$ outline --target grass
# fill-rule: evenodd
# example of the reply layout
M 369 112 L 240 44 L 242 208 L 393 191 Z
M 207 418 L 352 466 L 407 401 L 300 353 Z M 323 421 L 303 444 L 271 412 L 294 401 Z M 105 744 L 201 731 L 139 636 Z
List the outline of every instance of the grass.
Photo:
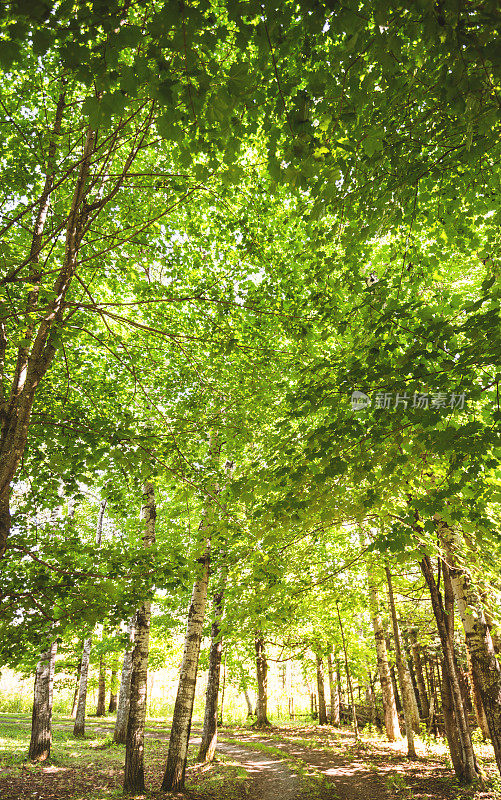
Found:
M 36 796 L 44 800 L 109 800 L 122 795 L 123 768 L 125 755 L 125 746 L 112 744 L 110 732 L 95 730 L 104 720 L 90 720 L 86 727 L 86 736 L 82 739 L 74 739 L 70 729 L 64 730 L 54 727 L 50 761 L 31 765 L 26 759 L 30 736 L 31 718 L 22 714 L 2 714 L 0 718 L 0 795 L 3 800 L 22 800 Z M 197 748 L 190 746 L 186 781 L 187 796 L 197 800 L 239 800 L 246 796 L 245 790 L 246 772 L 240 765 L 222 756 L 212 765 L 197 765 L 195 761 Z M 145 743 L 146 782 L 149 787 L 160 785 L 167 754 L 167 740 L 146 737 Z M 165 729 L 165 723 L 148 726 L 153 732 L 159 728 Z M 72 722 L 69 718 L 56 717 L 54 723 Z M 144 798 L 156 797 L 158 793 L 149 791 Z

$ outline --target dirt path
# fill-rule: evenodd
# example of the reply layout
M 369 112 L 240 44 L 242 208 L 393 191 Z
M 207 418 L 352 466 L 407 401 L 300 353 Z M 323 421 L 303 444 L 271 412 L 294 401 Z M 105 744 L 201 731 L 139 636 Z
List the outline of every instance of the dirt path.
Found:
M 322 786 L 317 785 L 321 797 L 335 797 L 339 800 L 380 800 L 392 796 L 388 793 L 385 778 L 381 775 L 372 771 L 366 762 L 363 753 L 357 757 L 351 748 L 343 752 L 336 749 L 331 752 L 326 752 L 297 744 L 277 740 L 272 738 L 252 736 L 237 736 L 242 743 L 241 751 L 249 753 L 253 745 L 260 744 L 283 752 L 287 757 L 299 760 L 310 769 L 305 771 L 311 776 L 316 773 L 324 779 Z M 294 798 L 295 794 L 283 795 L 277 792 L 265 796 L 271 798 L 280 797 Z M 228 746 L 224 740 L 218 743 L 217 749 L 225 753 Z M 298 781 L 296 774 L 296 786 Z
M 241 746 L 224 742 L 218 742 L 217 751 L 237 761 L 245 769 L 251 780 L 247 786 L 248 797 L 254 800 L 294 800 L 304 797 L 297 772 L 288 765 L 286 759 L 254 750 L 245 745 Z M 190 738 L 190 744 L 199 745 L 201 741 L 200 737 Z

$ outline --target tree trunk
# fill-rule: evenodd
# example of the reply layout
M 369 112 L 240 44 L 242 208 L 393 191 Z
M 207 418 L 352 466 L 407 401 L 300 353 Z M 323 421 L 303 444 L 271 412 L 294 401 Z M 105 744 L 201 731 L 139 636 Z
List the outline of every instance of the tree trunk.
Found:
M 188 747 L 196 685 L 201 640 L 208 590 L 211 533 L 214 522 L 213 505 L 213 496 L 219 492 L 219 486 L 215 483 L 211 486 L 212 496 L 208 499 L 200 525 L 199 532 L 204 542 L 204 551 L 199 560 L 200 566 L 200 573 L 194 584 L 188 616 L 184 648 L 170 737 L 167 761 L 161 791 L 183 791 L 184 785 Z M 212 470 L 216 471 L 219 464 L 220 445 L 218 437 L 212 431 L 209 447 L 209 464 Z
M 90 654 L 92 643 L 92 637 L 88 637 L 84 642 L 82 655 L 79 688 L 78 701 L 73 732 L 74 737 L 83 737 L 85 734 L 85 718 L 88 678 Z
M 272 726 L 267 717 L 267 702 L 268 698 L 267 693 L 267 663 L 264 639 L 262 633 L 258 631 L 255 637 L 256 669 L 258 694 L 256 708 L 257 718 L 253 726 L 260 728 Z
M 442 598 L 438 590 L 429 556 L 425 556 L 420 563 L 422 571 L 429 589 L 433 608 L 444 657 L 444 664 L 448 679 L 451 692 L 457 729 L 461 748 L 461 774 L 456 773 L 461 780 L 470 783 L 479 777 L 476 764 L 467 717 L 465 711 L 455 665 L 453 646 L 449 626 L 453 626 L 453 615 L 450 610 L 447 616 L 443 605 Z
M 410 632 L 411 649 L 413 657 L 415 670 L 416 680 L 418 691 L 420 704 L 423 718 L 427 719 L 429 716 L 429 705 L 425 682 L 421 657 L 421 649 L 418 640 L 417 629 L 413 628 Z
M 334 681 L 334 674 L 332 654 L 330 652 L 327 657 L 328 661 L 329 689 L 330 691 L 330 721 L 332 725 L 338 727 L 340 723 L 340 708 L 338 688 Z
M 462 752 L 461 743 L 457 727 L 450 679 L 448 673 L 447 668 L 443 664 L 442 675 L 442 705 L 444 720 L 444 726 L 453 768 L 457 777 L 461 780 L 464 770 L 464 762 Z
M 224 654 L 223 667 L 223 674 L 221 690 L 221 699 L 219 709 L 219 715 L 218 724 L 222 727 L 223 723 L 224 706 L 226 683 L 226 650 Z
M 96 711 L 96 716 L 106 716 L 106 681 L 105 677 L 106 673 L 106 666 L 103 654 L 100 655 L 99 668 L 98 697 Z
M 213 760 L 217 742 L 218 706 L 218 701 L 222 652 L 222 646 L 221 625 L 223 610 L 224 586 L 224 577 L 223 584 L 220 590 L 214 594 L 213 600 L 214 618 L 211 629 L 211 644 L 209 658 L 209 666 L 202 739 L 197 758 L 198 762 L 209 762 Z
M 386 644 L 386 635 L 379 609 L 379 601 L 376 587 L 372 571 L 369 567 L 368 574 L 369 604 L 374 632 L 377 658 L 377 663 L 382 695 L 385 729 L 389 741 L 398 741 L 401 737 L 398 716 L 393 685 Z
M 413 711 L 411 697 L 411 692 L 413 692 L 410 676 L 405 664 L 394 600 L 391 573 L 388 566 L 385 566 L 385 570 L 388 584 L 388 593 L 394 634 L 396 659 L 398 672 L 402 694 L 404 710 L 404 717 L 407 741 L 408 745 L 408 758 L 412 759 L 416 759 L 417 755 L 415 750 L 413 724 Z
M 147 669 L 148 665 L 151 604 L 147 599 L 139 608 L 136 618 L 136 631 L 135 642 L 132 654 L 132 663 L 129 710 L 126 739 L 125 767 L 124 772 L 124 792 L 133 795 L 145 793 L 144 774 L 144 729 L 146 716 L 147 698 Z M 144 522 L 144 534 L 143 539 L 145 548 L 151 547 L 155 541 L 155 526 L 156 514 L 155 491 L 153 484 L 146 481 L 143 487 L 143 498 L 142 515 Z
M 189 610 L 182 662 L 172 724 L 166 769 L 162 785 L 162 791 L 181 791 L 184 786 L 186 763 L 197 676 L 200 647 L 207 595 L 209 568 L 209 553 L 208 548 L 201 561 L 202 572 L 199 578 L 195 581 Z
M 70 716 L 75 720 L 77 710 L 77 706 L 79 690 L 81 670 L 82 664 L 82 654 L 79 659 L 77 670 L 77 676 L 72 705 L 71 712 Z M 83 642 L 81 647 L 83 650 Z
M 113 740 L 115 744 L 125 744 L 129 714 L 132 665 L 132 655 L 135 637 L 135 626 L 136 614 L 129 623 L 128 630 L 129 639 L 131 646 L 124 653 L 116 720 Z
M 318 655 L 316 656 L 317 674 L 318 700 L 319 718 L 319 725 L 327 725 L 328 723 L 325 698 L 324 672 L 323 663 L 323 659 Z
M 475 588 L 469 571 L 459 565 L 458 554 L 460 550 L 456 534 L 443 521 L 438 520 L 439 534 L 445 549 L 453 589 L 466 638 L 466 644 L 470 654 L 472 669 L 480 692 L 498 768 L 501 774 L 501 668 L 496 655 L 479 596 Z
M 54 641 L 50 647 L 42 653 L 36 669 L 34 688 L 34 695 L 32 715 L 31 737 L 28 756 L 29 761 L 43 761 L 49 759 L 52 740 L 51 728 L 53 697 L 53 685 L 57 647 L 57 641 Z
M 471 656 L 468 648 L 466 648 L 466 653 L 467 659 L 469 680 L 471 689 L 471 695 L 474 712 L 479 727 L 485 740 L 490 738 L 489 728 L 482 701 L 480 689 L 478 684 L 478 680 L 473 671 L 471 663 Z

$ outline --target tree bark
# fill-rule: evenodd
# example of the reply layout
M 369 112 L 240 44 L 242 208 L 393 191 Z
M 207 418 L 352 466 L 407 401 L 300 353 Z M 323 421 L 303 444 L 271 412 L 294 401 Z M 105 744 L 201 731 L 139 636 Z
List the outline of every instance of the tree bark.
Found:
M 466 648 L 466 653 L 467 659 L 469 680 L 471 689 L 472 704 L 477 722 L 485 741 L 490 738 L 490 732 L 482 701 L 482 699 L 477 677 L 473 672 L 470 653 L 468 648 Z
M 136 614 L 129 623 L 128 630 L 129 641 L 131 646 L 127 648 L 124 654 L 119 694 L 119 698 L 113 740 L 115 744 L 125 744 L 129 714 L 130 700 L 130 693 L 132 666 L 132 655 L 135 637 L 135 626 Z
M 203 554 L 199 560 L 200 566 L 200 573 L 194 584 L 188 616 L 184 648 L 177 693 L 173 716 L 166 768 L 161 789 L 163 791 L 182 791 L 184 785 L 188 747 L 196 685 L 201 639 L 207 599 L 210 557 L 210 546 L 214 515 L 213 507 L 214 497 L 220 490 L 216 482 L 211 485 L 211 494 L 207 502 L 199 528 L 204 548 Z M 217 435 L 212 431 L 210 440 L 208 458 L 210 468 L 216 473 L 219 465 L 220 443 Z
M 149 640 L 151 609 L 151 604 L 149 600 L 142 602 L 136 616 L 136 631 L 135 642 L 132 655 L 132 663 L 129 710 L 126 739 L 126 747 L 124 777 L 124 792 L 133 795 L 144 794 L 145 790 L 144 777 L 144 731 L 147 703 L 147 673 L 149 649 Z M 142 515 L 144 522 L 144 534 L 143 539 L 145 548 L 151 547 L 155 541 L 155 528 L 156 514 L 155 491 L 153 484 L 148 481 L 143 485 L 143 498 Z
M 265 642 L 262 633 L 258 631 L 255 637 L 256 670 L 258 695 L 257 699 L 256 710 L 257 718 L 253 726 L 259 728 L 272 726 L 267 717 L 267 702 L 268 698 L 267 691 L 267 662 L 265 648 Z
M 79 688 L 78 701 L 73 731 L 74 737 L 83 737 L 85 734 L 85 717 L 89 667 L 90 655 L 92 643 L 92 637 L 88 637 L 84 642 L 82 655 Z
M 162 791 L 181 791 L 184 786 L 186 763 L 197 676 L 200 647 L 207 595 L 209 564 L 209 554 L 208 549 L 201 561 L 202 572 L 199 579 L 195 581 L 188 616 L 186 635 L 177 694 L 174 710 L 166 769 L 162 785 Z
M 328 723 L 325 698 L 324 670 L 323 665 L 323 659 L 318 655 L 316 656 L 317 676 L 318 698 L 319 720 L 319 725 L 327 725 Z
M 390 608 L 393 626 L 397 667 L 401 687 L 404 710 L 404 717 L 407 741 L 408 745 L 408 758 L 412 759 L 416 759 L 417 755 L 415 750 L 413 724 L 413 711 L 411 699 L 411 692 L 413 692 L 410 676 L 405 664 L 394 600 L 391 573 L 388 566 L 385 566 L 385 570 L 388 584 L 388 591 Z
M 338 727 L 340 723 L 340 702 L 338 688 L 334 681 L 334 672 L 332 655 L 330 652 L 327 657 L 328 661 L 329 689 L 330 691 L 330 723 L 335 726 Z
M 221 621 L 222 621 L 225 577 L 223 577 L 222 585 L 219 591 L 214 594 L 213 599 L 214 618 L 211 629 L 211 644 L 209 656 L 209 668 L 206 695 L 204 721 L 202 735 L 202 739 L 197 758 L 198 762 L 211 762 L 214 757 L 217 740 L 218 708 L 218 701 L 222 653 Z
M 501 774 L 501 667 L 496 656 L 490 632 L 485 617 L 481 601 L 468 570 L 460 565 L 459 560 L 460 545 L 457 534 L 441 520 L 437 520 L 439 535 L 445 549 L 453 589 L 466 638 L 466 644 L 470 655 L 472 668 L 481 696 L 498 769 Z
M 98 697 L 96 711 L 96 716 L 98 717 L 106 715 L 106 680 L 105 676 L 106 672 L 106 666 L 103 653 L 100 655 L 99 668 Z
M 479 777 L 476 764 L 467 717 L 464 706 L 456 670 L 452 641 L 449 626 L 453 626 L 453 615 L 450 610 L 447 616 L 435 579 L 431 562 L 429 556 L 425 556 L 420 563 L 422 571 L 429 589 L 444 659 L 444 664 L 451 692 L 457 729 L 461 748 L 461 772 L 456 774 L 460 780 L 470 783 Z M 453 750 L 455 746 L 454 743 L 451 748 L 451 756 L 454 764 Z
M 48 649 L 42 653 L 36 669 L 34 688 L 34 696 L 32 714 L 31 736 L 28 755 L 29 761 L 43 761 L 49 759 L 52 740 L 51 729 L 53 697 L 53 686 L 57 641 L 54 641 Z

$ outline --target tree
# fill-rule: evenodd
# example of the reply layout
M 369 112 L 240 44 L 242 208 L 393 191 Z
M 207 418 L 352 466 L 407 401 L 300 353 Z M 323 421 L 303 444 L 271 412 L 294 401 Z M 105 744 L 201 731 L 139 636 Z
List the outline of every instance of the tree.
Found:
M 134 795 L 144 793 L 144 728 L 146 717 L 147 677 L 151 607 L 150 600 L 144 600 L 136 614 L 134 647 L 132 652 L 129 709 L 126 738 L 126 748 L 124 778 L 124 792 Z M 155 486 L 149 481 L 145 481 L 143 488 L 143 503 L 141 511 L 144 522 L 144 548 L 151 548 L 155 542 L 155 527 L 156 515 Z

